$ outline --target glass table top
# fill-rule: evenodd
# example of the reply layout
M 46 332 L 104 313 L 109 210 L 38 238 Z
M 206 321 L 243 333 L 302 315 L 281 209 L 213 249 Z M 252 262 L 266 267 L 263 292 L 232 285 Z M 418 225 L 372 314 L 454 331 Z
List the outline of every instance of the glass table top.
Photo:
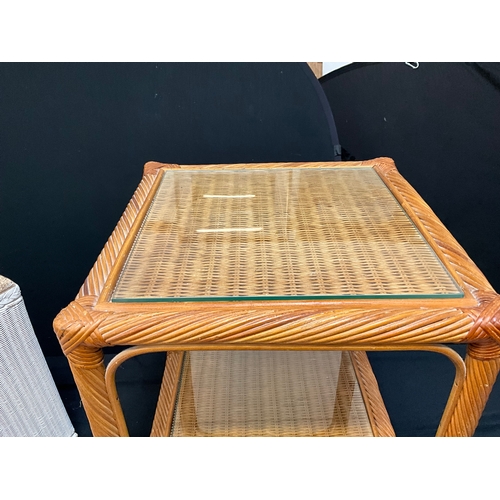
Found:
M 375 171 L 370 168 L 335 168 L 211 170 L 165 170 L 158 189 L 126 260 L 111 297 L 112 302 L 143 302 L 166 301 L 305 299 L 340 298 L 438 298 L 463 297 L 463 292 L 399 203 Z

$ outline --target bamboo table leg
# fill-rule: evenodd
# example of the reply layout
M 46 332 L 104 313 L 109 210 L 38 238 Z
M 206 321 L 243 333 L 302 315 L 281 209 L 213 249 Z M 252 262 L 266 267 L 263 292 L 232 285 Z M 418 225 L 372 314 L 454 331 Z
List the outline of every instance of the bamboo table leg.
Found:
M 67 355 L 67 358 L 77 386 L 94 436 L 117 436 L 119 435 L 117 422 L 113 411 L 111 405 L 105 382 L 105 370 L 102 349 L 89 347 L 80 345 Z
M 500 347 L 492 341 L 479 344 L 472 344 L 468 346 L 465 360 L 466 368 L 466 377 L 464 385 L 444 436 L 473 436 L 500 369 Z
M 174 406 L 177 389 L 179 383 L 183 360 L 185 353 L 181 351 L 168 351 L 165 368 L 156 410 L 151 433 L 151 437 L 169 436 L 173 415 Z
M 77 386 L 94 436 L 119 436 L 118 424 L 105 383 L 105 371 L 103 350 L 99 347 L 94 345 L 89 345 L 85 342 L 97 329 L 99 320 L 89 312 L 96 301 L 96 296 L 86 296 L 72 302 L 57 315 L 53 325 L 62 349 L 67 358 Z

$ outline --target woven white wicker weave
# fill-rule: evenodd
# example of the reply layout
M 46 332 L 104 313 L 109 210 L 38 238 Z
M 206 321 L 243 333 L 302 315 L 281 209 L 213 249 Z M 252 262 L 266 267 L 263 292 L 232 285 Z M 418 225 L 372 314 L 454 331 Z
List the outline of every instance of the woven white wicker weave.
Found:
M 58 392 L 34 332 L 26 310 L 19 286 L 7 278 L 0 276 L 0 437 L 68 437 L 76 435 Z

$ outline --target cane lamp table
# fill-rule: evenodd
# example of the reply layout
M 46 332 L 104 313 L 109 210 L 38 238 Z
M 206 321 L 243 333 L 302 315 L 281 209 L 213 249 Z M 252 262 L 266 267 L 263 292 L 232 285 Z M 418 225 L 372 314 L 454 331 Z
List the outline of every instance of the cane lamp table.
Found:
M 167 358 L 151 436 L 280 436 L 395 435 L 365 352 L 372 350 L 423 350 L 445 354 L 455 366 L 455 379 L 436 435 L 441 436 L 473 435 L 500 368 L 500 298 L 480 271 L 412 187 L 403 179 L 390 158 L 359 162 L 347 162 L 199 165 L 145 164 L 143 179 L 77 296 L 54 320 L 54 329 L 71 366 L 94 436 L 128 436 L 115 384 L 116 368 L 128 358 L 150 352 L 167 351 Z M 103 347 L 127 346 L 104 367 Z M 465 360 L 445 344 L 468 344 Z

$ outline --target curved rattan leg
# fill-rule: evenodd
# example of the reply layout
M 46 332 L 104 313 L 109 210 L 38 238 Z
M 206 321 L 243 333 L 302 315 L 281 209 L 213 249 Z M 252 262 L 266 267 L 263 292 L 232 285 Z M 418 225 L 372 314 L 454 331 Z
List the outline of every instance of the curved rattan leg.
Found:
M 151 437 L 168 436 L 169 434 L 173 414 L 175 398 L 184 356 L 184 351 L 169 351 L 163 346 L 137 346 L 126 349 L 114 357 L 109 363 L 105 373 L 105 383 L 110 399 L 111 407 L 115 416 L 119 435 L 125 437 L 129 435 L 122 408 L 120 403 L 116 386 L 116 372 L 119 366 L 127 360 L 139 355 L 156 352 L 162 352 L 167 351 L 167 358 L 156 410 L 151 433 Z
M 362 351 L 352 351 L 351 356 L 358 380 L 364 381 L 360 386 L 368 412 L 368 415 L 376 436 L 393 436 L 394 432 L 390 423 L 389 416 L 380 395 L 377 382 L 367 358 L 366 353 Z M 420 345 L 394 346 L 390 349 L 379 348 L 375 350 L 406 351 L 420 351 L 435 352 L 444 355 L 453 363 L 455 370 L 455 375 L 452 387 L 435 436 L 443 436 L 456 406 L 465 381 L 465 364 L 460 355 L 448 346 L 437 345 Z
M 390 350 L 420 350 L 434 352 L 445 355 L 453 362 L 456 371 L 453 385 L 438 429 L 436 436 L 451 435 L 466 435 L 449 433 L 449 429 L 453 427 L 452 421 L 459 410 L 460 402 L 466 389 L 464 385 L 466 368 L 462 358 L 453 350 L 448 347 L 439 345 L 410 345 L 406 346 L 393 346 Z M 172 419 L 175 394 L 179 378 L 184 352 L 169 351 L 158 403 L 161 407 L 156 414 L 152 432 L 153 436 L 168 436 Z M 150 352 L 161 352 L 169 350 L 165 346 L 159 345 L 138 346 L 127 349 L 116 356 L 108 365 L 105 375 L 106 384 L 111 410 L 113 412 L 119 435 L 127 436 L 128 433 L 116 390 L 115 379 L 116 370 L 121 363 L 132 357 Z M 366 389 L 363 396 L 368 407 L 370 420 L 377 430 L 376 435 L 394 435 L 387 412 L 381 400 L 374 400 Z M 363 379 L 362 386 L 371 387 L 378 386 L 372 371 L 366 369 L 369 365 L 364 352 L 352 351 L 351 356 L 357 376 Z M 186 417 L 181 414 L 182 425 L 187 425 L 191 428 L 197 428 L 196 422 L 187 422 Z M 492 364 L 487 366 L 496 366 L 494 377 L 489 379 L 492 386 L 500 367 L 500 358 L 497 364 Z M 188 397 L 192 397 L 192 387 L 188 387 Z M 467 359 L 471 364 L 471 347 Z M 485 354 L 491 356 L 491 347 Z M 489 395 L 489 391 L 484 397 L 485 403 Z M 380 432 L 381 419 L 384 429 Z M 478 420 L 484 406 L 479 411 Z M 375 350 L 388 350 L 379 347 Z M 479 348 L 475 348 L 476 356 Z M 384 408 L 382 413 L 379 408 Z M 170 356 L 170 365 L 168 362 Z
M 67 355 L 68 361 L 81 397 L 90 425 L 92 432 L 94 436 L 119 436 L 117 423 L 105 384 L 105 369 L 103 361 L 103 354 L 102 349 L 88 347 L 81 345 Z
M 500 350 L 497 345 L 490 343 L 485 343 L 481 345 L 471 344 L 468 348 L 465 360 L 466 368 L 466 376 L 465 383 L 462 389 L 456 406 L 444 434 L 446 436 L 472 436 L 476 429 L 500 369 Z

